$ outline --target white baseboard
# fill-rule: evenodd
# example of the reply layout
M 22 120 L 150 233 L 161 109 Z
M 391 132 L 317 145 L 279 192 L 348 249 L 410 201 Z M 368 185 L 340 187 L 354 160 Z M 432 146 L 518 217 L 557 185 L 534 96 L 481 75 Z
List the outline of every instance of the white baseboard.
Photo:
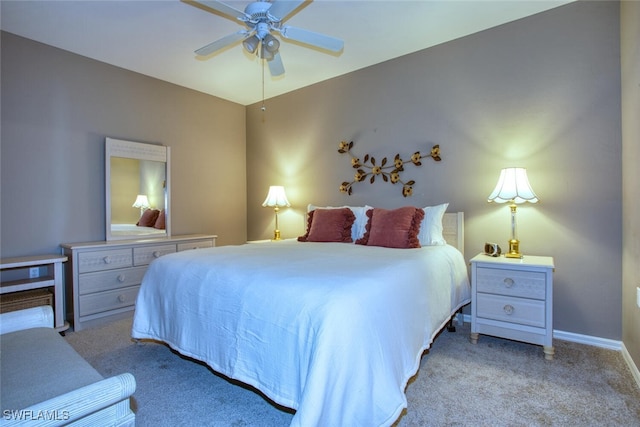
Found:
M 640 388 L 640 372 L 623 343 L 622 341 L 613 340 L 568 332 L 564 331 L 554 330 L 553 335 L 554 339 L 556 339 L 588 345 L 619 351 L 621 352 L 624 359 L 631 371 L 636 383 Z M 471 322 L 471 315 L 458 313 L 456 317 L 457 322 Z
M 622 354 L 627 364 L 632 372 L 632 374 L 638 386 L 639 388 L 640 386 L 640 372 L 638 368 L 631 357 L 630 353 L 629 353 L 624 344 L 623 342 L 622 345 Z
M 553 338 L 573 342 L 589 345 L 610 349 L 621 351 L 623 342 L 614 340 L 567 332 L 563 331 L 555 330 L 553 332 Z M 463 321 L 469 323 L 471 322 L 471 315 L 459 313 L 456 316 L 456 321 L 459 322 Z
M 614 340 L 573 333 L 564 331 L 554 330 L 553 335 L 554 339 L 558 339 L 566 341 L 579 343 L 604 348 L 621 351 L 622 347 L 622 342 Z

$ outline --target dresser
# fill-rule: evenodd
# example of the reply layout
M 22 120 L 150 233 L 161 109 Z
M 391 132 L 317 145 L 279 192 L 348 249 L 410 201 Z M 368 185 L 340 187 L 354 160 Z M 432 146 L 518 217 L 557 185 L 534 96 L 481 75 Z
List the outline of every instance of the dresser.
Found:
M 471 332 L 470 341 L 477 344 L 480 333 L 543 346 L 544 355 L 547 360 L 553 359 L 554 352 L 553 341 L 553 277 L 554 265 L 553 258 L 541 256 L 525 256 L 521 259 L 489 256 L 481 254 L 471 260 L 472 297 L 471 312 Z
M 67 318 L 73 322 L 73 329 L 77 331 L 128 316 L 134 308 L 141 282 L 149 264 L 155 259 L 167 254 L 187 250 L 214 247 L 217 235 L 191 235 L 175 236 L 159 239 L 107 241 L 80 243 L 66 243 L 61 245 L 62 253 L 67 256 L 69 261 L 65 264 L 66 302 Z

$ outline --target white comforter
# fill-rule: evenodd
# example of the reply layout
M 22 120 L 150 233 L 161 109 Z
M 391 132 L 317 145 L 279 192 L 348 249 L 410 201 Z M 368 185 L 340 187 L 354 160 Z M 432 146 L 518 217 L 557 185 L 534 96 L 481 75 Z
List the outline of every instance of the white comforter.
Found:
M 138 226 L 134 224 L 111 224 L 111 234 L 114 236 L 118 236 L 122 235 L 129 236 L 161 235 L 166 235 L 166 229 L 157 229 L 153 227 L 146 227 Z
M 465 262 L 461 253 L 451 246 L 437 246 L 418 249 L 391 249 L 340 243 L 301 243 L 293 241 L 218 247 L 166 255 L 154 261 L 145 276 L 137 299 L 132 335 L 136 339 L 153 339 L 165 342 L 180 353 L 205 362 L 216 371 L 256 387 L 277 403 L 296 410 L 292 426 L 384 426 L 392 424 L 406 406 L 405 385 L 418 368 L 422 351 L 428 347 L 436 334 L 458 308 L 470 301 L 470 290 Z

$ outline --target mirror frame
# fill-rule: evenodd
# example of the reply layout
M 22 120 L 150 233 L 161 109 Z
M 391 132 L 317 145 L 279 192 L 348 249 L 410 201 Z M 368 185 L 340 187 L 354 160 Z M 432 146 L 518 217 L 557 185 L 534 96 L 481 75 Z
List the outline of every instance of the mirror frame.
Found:
M 151 239 L 159 239 L 171 237 L 170 204 L 170 149 L 168 146 L 145 143 L 116 139 L 107 137 L 105 141 L 105 218 L 106 240 Z M 164 234 L 151 234 L 147 235 L 133 234 L 122 234 L 114 235 L 112 232 L 111 225 L 111 158 L 116 157 L 143 160 L 157 161 L 165 163 L 165 198 L 164 202 L 165 216 L 166 221 Z

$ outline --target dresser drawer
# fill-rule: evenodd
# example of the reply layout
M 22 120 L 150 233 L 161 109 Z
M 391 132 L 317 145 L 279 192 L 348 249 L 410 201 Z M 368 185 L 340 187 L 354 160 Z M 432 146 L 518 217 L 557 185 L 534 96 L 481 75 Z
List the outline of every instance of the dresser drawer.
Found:
M 112 270 L 82 274 L 79 278 L 79 294 L 84 295 L 100 291 L 111 290 L 138 285 L 140 284 L 147 269 L 146 265 L 140 267 L 136 267 L 118 270 Z
M 137 247 L 133 248 L 134 258 L 134 265 L 138 266 L 141 265 L 148 265 L 152 261 L 157 258 L 164 255 L 176 252 L 176 244 L 168 244 L 166 245 L 162 245 L 142 247 Z
M 196 240 L 183 243 L 180 243 L 177 245 L 178 251 L 182 251 L 186 250 L 204 248 L 213 247 L 213 240 L 208 239 L 206 240 Z
M 491 293 L 496 294 L 529 298 L 541 300 L 545 300 L 546 295 L 545 291 L 546 285 L 545 273 L 533 271 L 523 271 L 495 268 L 478 267 L 476 280 L 477 292 Z
M 140 286 L 136 286 L 108 291 L 95 293 L 87 295 L 81 295 L 79 298 L 79 315 L 84 316 L 132 306 L 134 306 Z
M 102 250 L 101 251 L 83 252 L 78 254 L 78 269 L 79 273 L 107 270 L 133 266 L 132 248 L 126 248 L 124 249 Z
M 477 317 L 525 325 L 542 328 L 545 328 L 545 301 L 521 298 L 517 298 L 499 295 L 478 293 L 476 300 L 477 308 L 476 306 Z

